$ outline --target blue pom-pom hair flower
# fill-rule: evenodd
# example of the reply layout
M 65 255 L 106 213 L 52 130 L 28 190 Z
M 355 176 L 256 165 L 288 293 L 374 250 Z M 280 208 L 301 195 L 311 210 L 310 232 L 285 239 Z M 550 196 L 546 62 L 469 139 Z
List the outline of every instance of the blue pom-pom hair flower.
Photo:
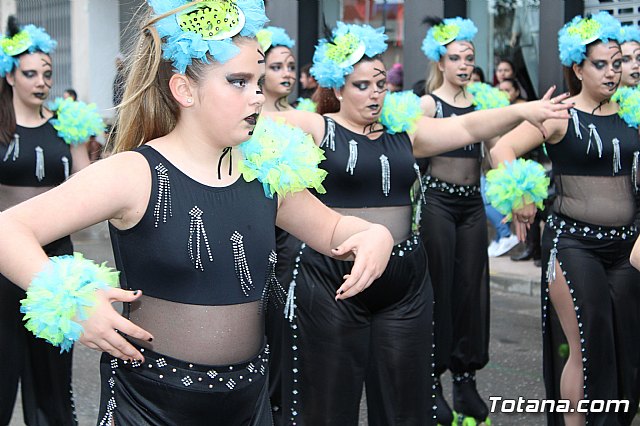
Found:
M 618 39 L 619 43 L 633 42 L 640 43 L 640 29 L 635 25 L 623 25 L 620 30 L 620 35 Z
M 432 26 L 428 31 L 423 41 L 421 49 L 428 58 L 435 62 L 439 61 L 442 55 L 446 54 L 446 45 L 454 41 L 472 41 L 479 30 L 471 20 L 459 17 L 443 19 L 442 23 Z
M 383 53 L 387 48 L 386 42 L 388 38 L 384 33 L 384 26 L 376 29 L 368 25 L 346 24 L 342 22 L 338 22 L 330 40 L 321 39 L 315 50 L 313 58 L 313 65 L 310 72 L 322 88 L 339 88 L 345 85 L 345 77 L 353 72 L 353 66 L 365 56 L 372 58 Z
M 586 17 L 576 16 L 561 28 L 558 34 L 558 44 L 560 61 L 565 67 L 570 67 L 574 64 L 579 64 L 583 62 L 586 57 L 587 49 L 587 45 L 598 40 L 604 43 L 611 41 L 621 42 L 621 24 L 613 16 L 606 12 L 597 12 L 599 13 Z
M 258 32 L 269 21 L 265 14 L 263 0 L 198 0 L 194 1 L 176 0 L 147 0 L 156 15 L 152 21 L 159 35 L 163 40 L 163 59 L 171 61 L 177 72 L 183 74 L 194 59 L 209 64 L 209 56 L 221 63 L 228 61 L 239 53 L 239 49 L 232 41 L 233 36 L 255 37 Z
M 260 30 L 256 35 L 256 37 L 264 53 L 265 53 L 272 47 L 283 46 L 291 49 L 295 44 L 295 40 L 291 39 L 284 28 L 272 26 L 268 26 Z
M 12 72 L 14 68 L 18 66 L 19 62 L 18 56 L 25 52 L 33 53 L 38 52 L 49 54 L 53 52 L 57 46 L 57 42 L 50 37 L 43 28 L 37 27 L 33 25 L 26 25 L 16 34 L 12 37 L 0 36 L 0 77 L 4 77 L 7 74 Z

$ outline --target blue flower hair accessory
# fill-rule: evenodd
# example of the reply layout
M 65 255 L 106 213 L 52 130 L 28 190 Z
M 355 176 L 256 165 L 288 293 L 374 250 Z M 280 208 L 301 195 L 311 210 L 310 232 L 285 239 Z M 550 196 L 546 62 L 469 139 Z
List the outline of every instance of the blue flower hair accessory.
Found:
M 509 97 L 505 92 L 495 87 L 493 87 L 485 83 L 475 82 L 467 84 L 467 90 L 473 97 L 472 102 L 476 110 L 481 110 L 497 108 L 508 106 L 510 105 Z
M 272 47 L 283 46 L 291 49 L 295 44 L 294 40 L 290 38 L 285 29 L 273 26 L 269 26 L 260 30 L 256 35 L 256 37 L 264 53 L 266 53 L 268 49 Z
M 619 107 L 618 114 L 627 124 L 630 127 L 638 128 L 640 121 L 640 92 L 637 88 L 625 87 L 619 87 L 611 98 L 612 101 L 618 103 Z
M 56 117 L 50 122 L 58 132 L 58 136 L 62 137 L 67 144 L 72 145 L 77 145 L 86 142 L 90 136 L 102 133 L 105 129 L 105 124 L 97 111 L 97 107 L 94 103 L 88 105 L 80 101 L 75 101 L 70 98 L 65 99 L 58 98 L 47 107 L 52 111 L 56 113 Z
M 598 13 L 588 17 L 575 16 L 569 23 L 565 24 L 558 34 L 558 42 L 559 54 L 562 65 L 569 67 L 573 65 L 582 63 L 586 56 L 586 46 L 594 41 L 599 40 L 605 43 L 611 40 L 620 42 L 621 34 L 621 24 L 613 16 L 606 12 L 598 12 Z
M 165 16 L 154 24 L 160 36 L 164 40 L 163 47 L 163 58 L 172 61 L 174 67 L 179 73 L 183 74 L 194 59 L 209 64 L 208 54 L 217 62 L 224 63 L 238 54 L 239 49 L 232 41 L 232 36 L 239 35 L 249 37 L 255 37 L 258 32 L 268 21 L 265 13 L 263 0 L 198 0 L 194 1 L 180 0 L 148 0 L 149 5 L 153 8 L 156 16 Z
M 618 40 L 621 44 L 627 42 L 635 42 L 640 43 L 640 30 L 637 26 L 633 25 L 623 25 L 620 31 L 620 35 Z
M 471 20 L 458 17 L 445 19 L 439 24 L 432 26 L 428 31 L 422 43 L 422 50 L 427 57 L 433 61 L 439 61 L 441 56 L 446 53 L 446 45 L 454 41 L 472 41 L 478 31 L 475 25 Z
M 0 77 L 4 77 L 6 74 L 11 72 L 19 63 L 17 56 L 25 52 L 33 53 L 39 51 L 48 54 L 54 51 L 58 43 L 50 37 L 43 28 L 37 27 L 33 25 L 26 25 L 17 33 L 12 37 L 0 36 Z
M 346 24 L 342 22 L 338 22 L 330 40 L 321 39 L 315 50 L 312 67 L 310 73 L 322 88 L 339 88 L 345 85 L 345 77 L 353 72 L 353 66 L 365 55 L 371 58 L 384 52 L 387 48 L 386 40 L 389 38 L 384 33 L 384 26 L 376 29 L 368 25 Z

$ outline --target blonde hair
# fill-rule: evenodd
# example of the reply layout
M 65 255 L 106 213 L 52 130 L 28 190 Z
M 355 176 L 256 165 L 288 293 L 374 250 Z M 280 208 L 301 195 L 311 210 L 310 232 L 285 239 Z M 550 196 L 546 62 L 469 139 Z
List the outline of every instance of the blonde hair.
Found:
M 444 83 L 444 76 L 438 65 L 439 65 L 439 62 L 431 62 L 429 71 L 427 75 L 426 89 L 426 93 L 431 93 L 438 88 Z
M 174 129 L 180 117 L 180 109 L 170 90 L 169 81 L 174 73 L 177 73 L 170 62 L 162 58 L 162 41 L 154 25 L 158 21 L 199 2 L 194 1 L 152 19 L 150 8 L 143 12 L 138 11 L 137 15 L 142 14 L 141 22 L 147 22 L 141 29 L 138 39 L 126 55 L 124 72 L 126 77 L 122 103 L 116 106 L 117 112 L 113 130 L 110 137 L 107 150 L 116 153 L 131 150 L 140 146 L 151 140 L 164 136 Z M 185 74 L 196 86 L 204 78 L 209 67 L 217 66 L 218 62 L 207 53 L 208 64 L 194 59 L 186 69 Z M 235 43 L 246 37 L 236 36 L 234 40 Z

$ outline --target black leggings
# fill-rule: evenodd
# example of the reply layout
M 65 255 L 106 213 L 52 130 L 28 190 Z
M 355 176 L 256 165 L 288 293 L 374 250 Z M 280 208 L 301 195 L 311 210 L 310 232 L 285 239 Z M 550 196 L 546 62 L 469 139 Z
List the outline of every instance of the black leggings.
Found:
M 364 383 L 366 387 L 369 426 L 388 425 L 421 426 L 435 424 L 432 394 L 432 294 L 428 276 L 426 254 L 417 235 L 397 247 L 383 275 L 362 293 L 346 300 L 335 302 L 335 292 L 342 282 L 342 277 L 350 271 L 352 263 L 335 260 L 305 247 L 301 252 L 300 259 L 294 272 L 296 311 L 288 329 L 289 354 L 282 371 L 292 375 L 282 380 L 292 397 L 284 414 L 284 424 L 353 426 L 358 424 L 359 407 Z
M 640 391 L 640 272 L 631 266 L 629 258 L 636 236 L 629 228 L 606 228 L 551 216 L 548 221 L 543 234 L 542 249 L 543 259 L 542 292 L 544 376 L 548 399 L 560 399 L 560 378 L 566 359 L 566 340 L 548 297 L 546 274 L 552 249 L 557 248 L 557 258 L 573 300 L 580 333 L 583 361 L 585 399 L 594 400 L 626 399 L 630 401 L 630 411 L 626 413 L 589 413 L 586 418 L 589 425 L 630 425 L 637 409 Z M 550 413 L 547 420 L 549 425 L 563 425 L 562 415 Z M 564 230 L 558 238 L 557 229 L 562 221 Z M 611 238 L 611 231 L 618 233 Z
M 482 199 L 479 193 L 466 196 L 446 193 L 429 187 L 422 207 L 421 234 L 428 254 L 429 268 L 434 295 L 435 374 L 439 376 L 448 369 L 457 374 L 479 370 L 488 363 L 489 331 L 489 279 L 487 249 L 487 221 Z
M 17 394 L 18 381 L 21 385 L 24 423 L 31 426 L 50 425 L 77 425 L 71 388 L 72 351 L 60 354 L 60 348 L 51 345 L 42 339 L 38 339 L 24 327 L 20 310 L 20 301 L 26 297 L 25 292 L 0 274 L 0 341 L 2 345 L 0 352 L 0 424 L 7 425 L 11 418 Z M 70 254 L 74 251 L 70 238 L 66 237 L 44 247 L 46 253 L 50 256 Z

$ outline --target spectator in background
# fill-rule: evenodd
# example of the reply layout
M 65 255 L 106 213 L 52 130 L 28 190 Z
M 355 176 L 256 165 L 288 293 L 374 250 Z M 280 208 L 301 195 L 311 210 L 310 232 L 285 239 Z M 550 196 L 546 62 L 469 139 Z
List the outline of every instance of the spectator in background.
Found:
M 502 58 L 498 63 L 495 71 L 494 80 L 494 86 L 498 86 L 503 80 L 508 79 L 513 79 L 517 82 L 521 97 L 525 100 L 528 100 L 528 96 L 521 83 L 518 81 L 513 62 L 507 59 Z
M 63 96 L 64 99 L 70 98 L 74 100 L 75 101 L 77 101 L 78 97 L 77 93 L 74 89 L 70 88 L 64 91 L 62 96 Z
M 387 87 L 390 92 L 397 92 L 402 90 L 403 86 L 403 66 L 399 63 L 395 63 L 388 72 L 387 77 Z
M 511 78 L 506 78 L 498 84 L 498 88 L 503 91 L 509 96 L 509 100 L 511 104 L 517 103 L 521 103 L 526 102 L 521 96 L 520 87 L 519 89 L 518 83 L 515 79 Z
M 485 83 L 485 77 L 482 68 L 476 66 L 473 70 L 470 78 L 471 82 L 476 82 Z
M 302 88 L 300 91 L 300 98 L 311 98 L 316 89 L 318 85 L 315 79 L 310 73 L 310 69 L 313 64 L 305 64 L 300 70 L 300 83 Z

